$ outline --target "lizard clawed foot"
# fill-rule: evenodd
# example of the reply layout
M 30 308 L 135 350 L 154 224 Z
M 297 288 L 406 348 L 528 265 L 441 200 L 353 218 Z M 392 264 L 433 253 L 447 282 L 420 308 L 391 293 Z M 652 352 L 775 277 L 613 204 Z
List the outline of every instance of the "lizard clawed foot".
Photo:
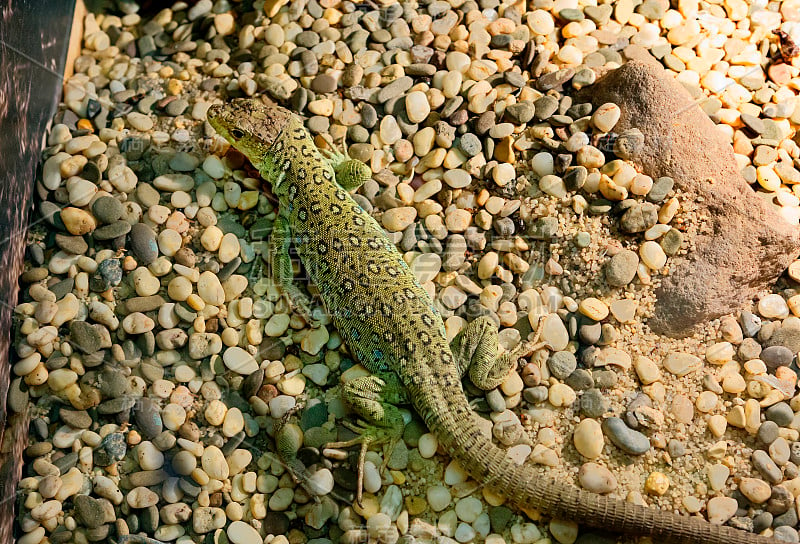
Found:
M 386 444 L 383 453 L 383 460 L 380 471 L 381 475 L 385 472 L 393 451 L 400 438 L 400 434 L 381 427 L 355 424 L 343 420 L 342 425 L 360 435 L 350 440 L 327 443 L 324 447 L 340 449 L 360 445 L 357 474 L 356 504 L 362 506 L 364 474 L 364 469 L 367 451 L 371 445 Z
M 547 346 L 546 342 L 540 340 L 544 324 L 544 318 L 540 316 L 538 322 L 533 341 L 524 341 L 510 351 L 511 355 L 515 360 L 526 357 L 538 350 Z

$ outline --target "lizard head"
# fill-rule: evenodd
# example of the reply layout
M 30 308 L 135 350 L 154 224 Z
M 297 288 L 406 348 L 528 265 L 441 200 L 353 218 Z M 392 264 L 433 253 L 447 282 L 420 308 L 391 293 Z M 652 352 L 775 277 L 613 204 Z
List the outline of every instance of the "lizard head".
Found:
M 292 114 L 287 110 L 278 106 L 265 98 L 249 98 L 245 99 L 235 99 L 227 103 L 214 105 L 209 108 L 207 118 L 212 127 L 234 147 L 246 156 L 255 167 L 260 169 L 263 156 L 270 148 L 290 119 Z

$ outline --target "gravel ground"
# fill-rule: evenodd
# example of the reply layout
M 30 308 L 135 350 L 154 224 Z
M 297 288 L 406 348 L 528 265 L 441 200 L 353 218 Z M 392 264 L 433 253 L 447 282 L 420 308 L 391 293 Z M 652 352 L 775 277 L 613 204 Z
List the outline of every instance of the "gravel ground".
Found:
M 340 422 L 353 418 L 339 398 L 339 385 L 365 371 L 352 358 L 320 305 L 313 310 L 322 326 L 309 328 L 268 277 L 268 239 L 277 212 L 256 171 L 206 123 L 208 106 L 233 97 L 265 94 L 302 114 L 319 147 L 344 151 L 370 165 L 374 177 L 353 196 L 381 222 L 439 308 L 450 336 L 482 314 L 499 324 L 502 347 L 511 349 L 543 319 L 544 348 L 523 362 L 497 390 L 484 393 L 464 384 L 476 410 L 486 415 L 486 429 L 517 459 L 593 491 L 797 542 L 800 483 L 800 396 L 795 397 L 795 357 L 800 350 L 800 261 L 744 312 L 710 322 L 696 336 L 679 341 L 657 336 L 646 327 L 656 288 L 674 256 L 689 254 L 702 220 L 669 178 L 651 179 L 626 160 L 626 142 L 636 144 L 638 130 L 614 133 L 619 106 L 580 104 L 571 97 L 603 71 L 649 51 L 683 84 L 731 142 L 744 177 L 793 224 L 800 224 L 800 148 L 795 140 L 800 63 L 791 52 L 791 37 L 800 38 L 800 2 L 623 0 L 598 6 L 573 0 L 393 2 L 179 2 L 145 18 L 134 1 L 120 0 L 116 9 L 86 17 L 82 49 L 47 141 L 16 321 L 11 410 L 32 412 L 30 440 L 18 493 L 20 544 L 92 542 L 138 534 L 164 542 L 294 543 L 427 541 L 436 534 L 442 542 L 601 542 L 601 537 L 565 520 L 530 518 L 503 505 L 504 499 L 470 479 L 461 468 L 438 453 L 436 440 L 410 410 L 403 439 L 381 475 L 382 453 L 368 453 L 363 505 L 355 505 L 355 456 L 323 445 L 350 436 Z M 298 456 L 312 472 L 311 493 L 296 484 L 274 453 L 272 436 L 283 423 L 297 433 Z

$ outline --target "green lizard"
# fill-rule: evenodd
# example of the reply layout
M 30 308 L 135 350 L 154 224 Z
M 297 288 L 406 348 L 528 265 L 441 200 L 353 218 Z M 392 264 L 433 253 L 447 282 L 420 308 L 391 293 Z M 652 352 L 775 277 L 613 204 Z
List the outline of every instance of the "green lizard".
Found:
M 368 424 L 359 427 L 357 439 L 328 445 L 338 447 L 361 444 L 358 493 L 360 498 L 364 455 L 369 444 L 397 442 L 403 431 L 403 419 L 397 404 L 412 404 L 445 450 L 477 480 L 499 491 L 518 507 L 614 532 L 665 537 L 670 543 L 739 544 L 766 544 L 774 540 L 699 519 L 600 496 L 542 476 L 529 466 L 516 464 L 480 430 L 479 416 L 472 411 L 462 389 L 461 379 L 466 373 L 477 386 L 488 390 L 500 385 L 519 358 L 542 346 L 538 342 L 524 342 L 511 352 L 498 355 L 497 329 L 486 319 L 475 320 L 448 344 L 442 319 L 428 295 L 376 221 L 359 206 L 344 189 L 353 189 L 371 176 L 366 165 L 337 154 L 323 155 L 317 148 L 298 116 L 263 99 L 236 99 L 209 109 L 208 120 L 215 130 L 251 161 L 279 199 L 279 210 L 271 240 L 271 272 L 301 313 L 308 314 L 307 300 L 293 283 L 289 248 L 292 243 L 349 350 L 372 374 L 343 384 L 344 399 Z M 298 474 L 304 470 L 294 459 L 289 466 Z M 279 449 L 285 453 L 291 449 L 278 437 Z

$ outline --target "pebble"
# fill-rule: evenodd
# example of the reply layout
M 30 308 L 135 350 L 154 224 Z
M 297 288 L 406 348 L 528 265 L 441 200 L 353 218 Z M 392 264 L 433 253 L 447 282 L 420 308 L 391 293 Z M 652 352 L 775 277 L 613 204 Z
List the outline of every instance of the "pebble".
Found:
M 590 462 L 582 464 L 579 472 L 578 477 L 581 487 L 591 492 L 601 494 L 609 493 L 613 491 L 617 488 L 617 481 L 614 475 L 605 467 L 596 463 Z
M 633 251 L 627 250 L 622 250 L 614 255 L 608 262 L 605 268 L 605 274 L 606 280 L 611 287 L 623 287 L 629 284 L 635 277 L 640 258 Z
M 620 418 L 611 417 L 603 420 L 602 427 L 603 433 L 618 447 L 627 453 L 633 455 L 641 455 L 650 450 L 650 441 L 645 435 L 626 426 Z
M 684 376 L 701 368 L 702 364 L 702 360 L 698 356 L 683 352 L 673 352 L 666 355 L 662 361 L 662 366 L 669 372 L 680 377 Z
M 589 418 L 582 420 L 576 427 L 573 436 L 573 443 L 580 454 L 589 459 L 594 459 L 600 456 L 604 445 L 603 432 L 600 423 L 593 419 Z

